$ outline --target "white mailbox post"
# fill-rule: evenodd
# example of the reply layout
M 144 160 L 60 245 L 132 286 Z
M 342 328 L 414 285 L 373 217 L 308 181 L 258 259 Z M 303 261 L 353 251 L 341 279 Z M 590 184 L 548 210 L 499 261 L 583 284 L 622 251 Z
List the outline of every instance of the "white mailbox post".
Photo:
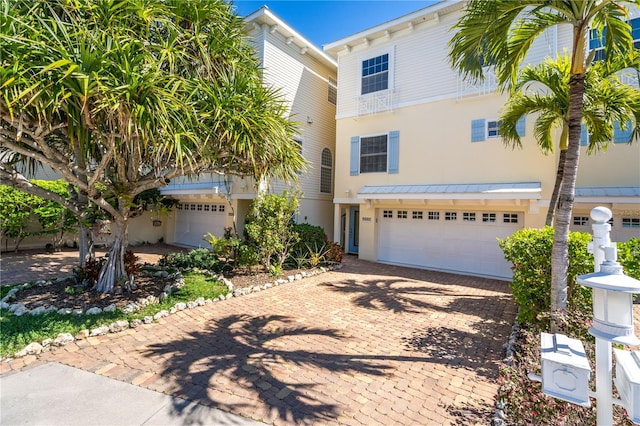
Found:
M 607 222 L 612 216 L 611 211 L 603 207 L 596 207 L 591 212 L 591 217 L 594 222 L 593 227 L 594 235 L 593 248 L 596 272 L 579 276 L 577 283 L 594 289 L 592 293 L 594 317 L 593 325 L 588 332 L 596 338 L 596 378 L 597 424 L 600 426 L 613 424 L 612 365 L 611 342 L 629 345 L 635 345 L 640 344 L 640 340 L 634 334 L 632 293 L 640 293 L 640 281 L 624 275 L 622 266 L 617 262 L 617 256 L 616 247 L 610 241 L 609 234 L 611 227 Z M 600 261 L 604 253 L 604 262 Z
M 591 370 L 582 342 L 577 339 L 573 339 L 561 334 L 555 334 L 541 333 L 542 377 L 542 389 L 544 394 L 576 404 L 587 407 L 591 406 L 589 395 L 589 382 Z
M 615 386 L 619 393 L 622 404 L 627 412 L 630 419 L 636 424 L 640 424 L 640 351 L 626 351 L 618 349 L 613 349 L 616 357 L 616 371 Z

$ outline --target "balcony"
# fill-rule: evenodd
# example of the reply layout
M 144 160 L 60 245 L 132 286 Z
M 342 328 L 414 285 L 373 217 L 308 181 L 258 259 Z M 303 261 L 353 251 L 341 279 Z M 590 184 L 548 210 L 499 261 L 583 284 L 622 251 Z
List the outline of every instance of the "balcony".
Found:
M 376 114 L 384 112 L 389 112 L 393 111 L 393 90 L 383 90 L 363 95 L 358 97 L 358 116 L 363 116 Z
M 457 80 L 457 99 L 460 100 L 469 97 L 474 97 L 487 95 L 495 93 L 498 89 L 498 82 L 493 67 L 487 67 L 485 70 L 485 80 L 476 83 L 463 79 L 462 76 L 458 75 Z

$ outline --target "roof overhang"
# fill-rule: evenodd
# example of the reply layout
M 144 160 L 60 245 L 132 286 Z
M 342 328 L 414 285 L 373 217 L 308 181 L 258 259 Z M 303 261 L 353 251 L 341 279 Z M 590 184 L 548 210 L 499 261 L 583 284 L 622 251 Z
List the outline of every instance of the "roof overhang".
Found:
M 634 186 L 622 187 L 618 186 L 612 187 L 576 187 L 575 196 L 575 203 L 608 203 L 631 204 L 640 204 L 640 186 Z
M 337 62 L 330 56 L 291 27 L 275 14 L 266 6 L 262 6 L 261 8 L 243 18 L 247 25 L 255 24 L 260 25 L 264 24 L 272 30 L 282 34 L 288 42 L 288 44 L 295 44 L 300 50 L 301 54 L 308 54 L 324 65 L 333 70 L 337 70 Z
M 159 189 L 160 193 L 165 196 L 194 195 L 209 195 L 224 194 L 225 189 L 224 185 L 210 182 L 196 182 L 194 183 L 185 183 L 173 185 L 168 185 Z
M 485 200 L 516 199 L 537 200 L 541 199 L 541 182 L 528 182 L 526 183 L 497 183 L 453 184 L 409 185 L 365 186 L 357 192 L 357 198 L 361 200 L 448 200 Z

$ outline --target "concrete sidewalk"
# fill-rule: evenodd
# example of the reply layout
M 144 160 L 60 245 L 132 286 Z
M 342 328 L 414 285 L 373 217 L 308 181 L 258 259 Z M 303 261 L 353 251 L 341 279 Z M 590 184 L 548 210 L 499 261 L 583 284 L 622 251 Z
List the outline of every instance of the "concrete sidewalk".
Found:
M 260 423 L 210 407 L 163 394 L 67 366 L 55 363 L 49 363 L 0 378 L 0 424 L 5 425 L 178 425 L 198 424 L 203 425 L 259 425 Z

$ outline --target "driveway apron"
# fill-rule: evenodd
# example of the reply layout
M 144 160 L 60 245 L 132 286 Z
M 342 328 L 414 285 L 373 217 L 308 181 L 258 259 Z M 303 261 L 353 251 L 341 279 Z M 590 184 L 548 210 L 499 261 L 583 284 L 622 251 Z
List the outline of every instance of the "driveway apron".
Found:
M 3 364 L 0 371 L 5 373 L 51 362 L 64 364 L 176 397 L 176 401 L 192 401 L 263 422 L 277 424 L 419 425 L 452 424 L 488 424 L 493 411 L 498 368 L 516 311 L 507 282 L 367 262 L 347 256 L 341 269 L 248 295 L 180 312 L 153 323 L 119 333 L 80 340 L 39 357 L 26 357 Z M 176 403 L 173 409 L 179 412 L 185 408 Z

